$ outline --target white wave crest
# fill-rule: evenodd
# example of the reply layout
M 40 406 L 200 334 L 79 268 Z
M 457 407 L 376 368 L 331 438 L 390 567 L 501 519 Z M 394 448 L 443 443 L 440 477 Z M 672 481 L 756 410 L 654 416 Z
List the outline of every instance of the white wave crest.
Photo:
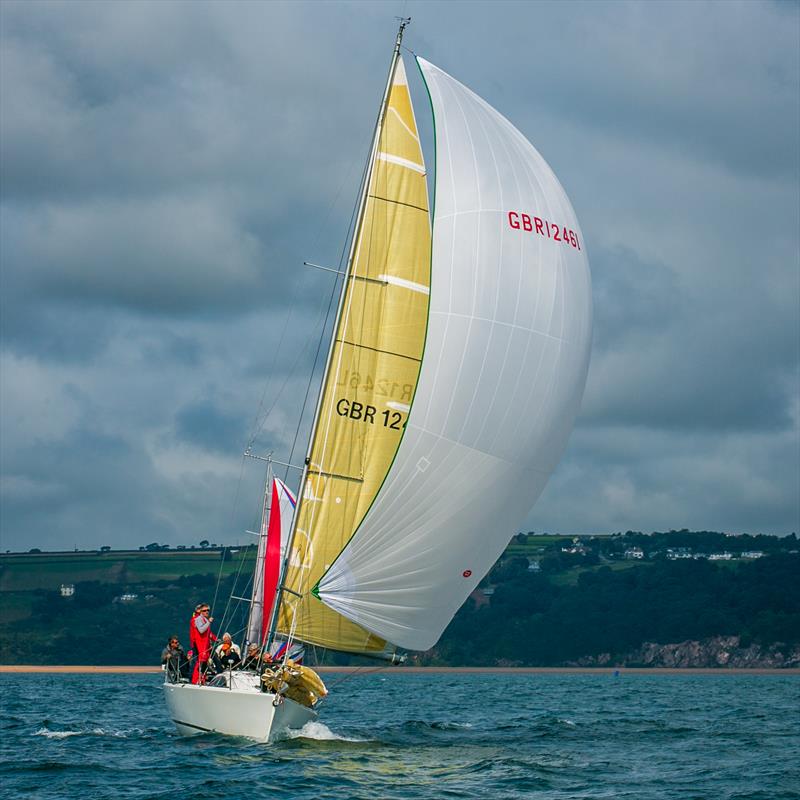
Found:
M 326 725 L 317 721 L 309 721 L 300 730 L 290 730 L 286 731 L 286 738 L 293 739 L 300 738 L 311 739 L 321 741 L 335 741 L 362 742 L 367 740 L 339 735 L 330 730 Z
M 429 727 L 435 730 L 448 731 L 472 729 L 474 727 L 473 723 L 467 722 L 461 722 L 449 721 L 443 722 L 435 721 L 437 722 L 428 723 Z
M 52 731 L 45 728 L 41 728 L 30 735 L 35 736 L 41 736 L 54 739 L 62 739 L 77 735 L 81 735 L 82 732 L 78 731 Z
M 34 732 L 31 736 L 41 736 L 53 739 L 63 739 L 75 736 L 108 736 L 118 738 L 127 738 L 132 735 L 140 735 L 143 733 L 142 729 L 136 728 L 114 731 L 96 727 L 96 728 L 73 731 L 53 731 L 46 728 L 41 728 Z

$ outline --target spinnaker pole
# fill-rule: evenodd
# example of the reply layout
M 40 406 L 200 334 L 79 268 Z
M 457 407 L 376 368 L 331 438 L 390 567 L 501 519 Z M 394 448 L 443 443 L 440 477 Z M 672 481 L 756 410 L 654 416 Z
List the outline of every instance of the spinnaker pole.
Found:
M 297 497 L 297 502 L 287 543 L 285 556 L 281 566 L 278 589 L 271 617 L 266 645 L 268 650 L 275 636 L 280 608 L 285 590 L 284 582 L 304 498 L 312 450 L 319 421 L 324 394 L 329 381 L 336 338 L 343 312 L 346 292 L 352 269 L 355 252 L 364 219 L 368 196 L 383 124 L 399 58 L 404 29 L 411 22 L 410 18 L 401 18 L 386 85 L 374 129 L 371 151 L 362 184 L 356 221 L 352 236 L 337 309 L 323 375 L 317 400 L 302 474 Z

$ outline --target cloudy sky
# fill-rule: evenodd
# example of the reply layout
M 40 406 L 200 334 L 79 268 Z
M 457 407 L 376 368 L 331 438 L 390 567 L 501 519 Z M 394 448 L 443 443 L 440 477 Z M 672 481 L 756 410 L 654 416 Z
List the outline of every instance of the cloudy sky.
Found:
M 301 263 L 338 264 L 400 13 L 414 17 L 404 43 L 474 89 L 513 121 L 546 157 L 566 189 L 581 221 L 593 271 L 595 312 L 593 355 L 583 409 L 564 459 L 522 529 L 570 533 L 682 528 L 781 533 L 799 530 L 800 200 L 798 196 L 800 13 L 795 2 L 547 3 L 327 3 L 1 2 L 0 79 L 2 391 L 2 549 L 241 541 L 258 516 L 261 468 L 241 455 L 246 445 L 288 459 L 332 280 Z

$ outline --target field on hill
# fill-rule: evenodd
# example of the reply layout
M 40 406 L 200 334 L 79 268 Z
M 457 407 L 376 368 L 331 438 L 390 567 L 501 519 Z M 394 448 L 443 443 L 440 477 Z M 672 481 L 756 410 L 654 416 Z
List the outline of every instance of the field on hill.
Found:
M 101 552 L 87 551 L 56 553 L 5 554 L 0 556 L 0 592 L 25 592 L 39 589 L 56 590 L 62 585 L 90 581 L 123 585 L 150 581 L 173 580 L 185 576 L 211 574 L 226 577 L 237 572 L 243 557 L 246 563 L 242 569 L 247 570 L 255 557 L 254 549 L 222 551 L 209 549 L 180 551 L 121 551 Z
M 58 590 L 61 585 L 92 581 L 123 586 L 151 581 L 174 580 L 178 578 L 212 574 L 216 576 L 229 577 L 241 569 L 244 574 L 251 571 L 256 548 L 248 548 L 153 551 L 127 550 L 104 552 L 94 551 L 23 553 L 0 554 L 0 593 L 13 592 L 27 592 L 39 589 Z M 536 558 L 557 544 L 573 541 L 571 536 L 535 535 L 522 542 L 513 539 L 504 554 Z

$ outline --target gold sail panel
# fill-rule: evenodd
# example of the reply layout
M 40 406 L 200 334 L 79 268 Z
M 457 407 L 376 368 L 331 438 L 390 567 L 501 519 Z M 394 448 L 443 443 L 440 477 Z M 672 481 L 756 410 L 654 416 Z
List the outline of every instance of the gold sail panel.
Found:
M 379 491 L 397 452 L 418 379 L 427 325 L 430 278 L 431 232 L 424 162 L 402 60 L 399 56 L 378 141 L 362 220 L 358 226 L 350 276 L 347 283 L 312 445 L 308 475 L 298 510 L 298 520 L 284 585 L 288 588 L 280 610 L 279 629 L 309 643 L 344 651 L 359 652 L 384 650 L 386 642 L 344 618 L 325 605 L 311 592 L 354 534 Z

